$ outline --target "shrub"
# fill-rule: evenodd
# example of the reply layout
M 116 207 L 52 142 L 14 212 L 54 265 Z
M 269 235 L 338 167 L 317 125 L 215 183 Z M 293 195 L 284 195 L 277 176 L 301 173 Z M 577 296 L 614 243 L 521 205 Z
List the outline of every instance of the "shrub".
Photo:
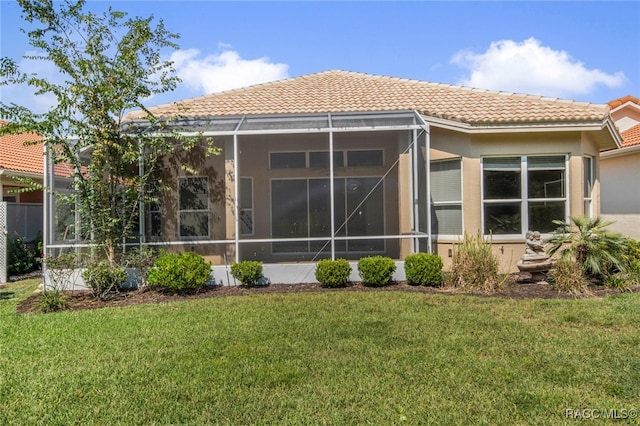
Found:
M 348 261 L 344 259 L 338 259 L 334 260 L 328 259 L 324 259 L 317 262 L 315 270 L 315 276 L 316 280 L 326 287 L 338 287 L 345 286 L 348 282 L 351 271 L 351 267 Z
M 42 312 L 47 313 L 61 311 L 66 309 L 67 305 L 67 300 L 66 296 L 62 291 L 46 291 L 41 295 L 40 304 L 40 308 Z
M 415 253 L 417 254 L 408 255 L 405 259 L 404 268 L 407 281 L 409 285 L 440 285 L 442 281 L 442 272 L 443 264 L 442 260 L 438 255 L 426 253 Z
M 572 295 L 589 294 L 591 293 L 588 288 L 588 282 L 583 273 L 583 272 L 577 263 L 566 257 L 561 257 L 555 264 L 549 278 L 552 285 L 560 292 L 568 293 Z
M 78 260 L 76 255 L 73 251 L 66 253 L 61 253 L 56 256 L 48 256 L 44 259 L 46 266 L 49 280 L 48 281 L 48 285 L 55 291 L 61 291 L 74 288 L 76 274 L 73 272 L 78 265 Z
M 148 286 L 164 290 L 178 292 L 193 291 L 203 288 L 210 276 L 211 270 L 210 263 L 206 262 L 202 257 L 192 252 L 187 252 L 179 254 L 165 252 L 160 255 L 148 273 Z
M 10 276 L 28 273 L 33 271 L 39 268 L 39 254 L 37 241 L 31 244 L 27 243 L 20 237 L 8 236 L 7 241 L 7 271 Z
M 369 286 L 384 286 L 389 284 L 396 269 L 396 264 L 391 258 L 380 256 L 368 256 L 370 257 L 361 258 L 358 262 L 358 270 L 362 283 Z
M 242 285 L 249 286 L 256 286 L 258 282 L 263 276 L 263 262 L 246 260 L 231 265 L 231 275 L 242 283 Z
M 88 266 L 82 274 L 86 285 L 91 289 L 93 296 L 101 299 L 105 299 L 118 292 L 122 283 L 127 279 L 127 274 L 125 268 L 110 265 L 107 261 L 102 261 Z
M 483 237 L 479 233 L 474 237 L 465 233 L 462 243 L 453 247 L 451 271 L 448 275 L 448 282 L 451 286 L 465 290 L 478 290 L 487 293 L 492 293 L 497 289 L 499 284 L 498 277 L 498 260 L 492 251 L 491 244 L 484 241 Z
M 611 273 L 625 270 L 624 250 L 627 245 L 626 240 L 621 234 L 612 232 L 606 229 L 613 222 L 607 222 L 599 218 L 592 219 L 580 216 L 571 218 L 571 222 L 553 221 L 558 226 L 550 240 L 551 246 L 549 250 L 549 254 L 559 253 L 561 257 L 575 260 L 582 271 L 585 277 L 601 279 Z
M 630 284 L 634 279 L 630 273 L 620 272 L 606 276 L 604 282 L 605 286 L 625 292 L 631 290 Z

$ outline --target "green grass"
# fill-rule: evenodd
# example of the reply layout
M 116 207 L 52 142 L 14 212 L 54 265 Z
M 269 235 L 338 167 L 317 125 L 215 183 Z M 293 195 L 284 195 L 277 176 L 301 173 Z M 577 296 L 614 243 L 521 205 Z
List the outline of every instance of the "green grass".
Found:
M 521 300 L 392 292 L 330 292 L 232 297 L 165 304 L 46 314 L 15 314 L 16 303 L 36 288 L 37 281 L 25 281 L 0 290 L 0 424 L 124 424 L 343 424 L 569 424 L 577 421 L 565 418 L 565 410 L 582 408 L 630 410 L 640 408 L 640 294 L 628 294 L 602 299 L 558 300 Z

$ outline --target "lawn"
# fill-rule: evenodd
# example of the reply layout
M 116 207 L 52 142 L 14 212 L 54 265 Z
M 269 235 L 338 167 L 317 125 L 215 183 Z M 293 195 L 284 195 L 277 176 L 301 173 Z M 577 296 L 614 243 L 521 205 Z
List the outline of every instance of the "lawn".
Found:
M 569 415 L 624 417 L 623 422 L 636 423 L 634 410 L 640 408 L 640 293 L 576 300 L 522 300 L 400 292 L 334 292 L 255 295 L 49 314 L 16 314 L 16 304 L 31 293 L 39 282 L 31 280 L 0 287 L 0 424 L 161 424 L 340 424 L 576 424 Z

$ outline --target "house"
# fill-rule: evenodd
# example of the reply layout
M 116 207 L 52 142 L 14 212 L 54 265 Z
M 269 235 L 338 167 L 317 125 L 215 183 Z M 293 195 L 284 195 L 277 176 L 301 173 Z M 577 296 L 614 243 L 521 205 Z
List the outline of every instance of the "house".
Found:
M 609 228 L 622 233 L 627 237 L 640 240 L 640 176 L 640 100 L 632 96 L 626 96 L 610 102 L 611 116 L 620 132 L 623 139 L 621 149 L 603 151 L 600 156 L 600 168 L 602 195 L 601 200 L 602 205 L 601 212 L 603 218 L 614 222 Z
M 42 144 L 37 142 L 43 140 L 36 134 L 20 134 L 0 136 L 0 201 L 6 202 L 0 213 L 0 229 L 5 229 L 8 235 L 18 236 L 28 241 L 35 239 L 42 232 L 43 218 L 43 194 L 41 190 L 33 191 L 23 191 L 29 186 L 25 179 L 29 179 L 41 183 L 43 171 L 43 149 Z M 7 123 L 0 121 L 1 126 Z
M 196 251 L 218 266 L 252 258 L 272 265 L 311 264 L 317 259 L 331 257 L 355 260 L 368 255 L 383 255 L 401 261 L 412 252 L 433 251 L 449 262 L 453 248 L 465 233 L 480 233 L 490 239 L 503 268 L 512 271 L 523 252 L 526 232 L 533 229 L 549 235 L 555 227 L 552 221 L 585 214 L 597 217 L 600 212 L 599 156 L 602 151 L 618 148 L 622 140 L 610 116 L 608 106 L 527 95 L 483 90 L 398 78 L 334 70 L 209 95 L 151 108 L 151 113 L 177 128 L 188 128 L 192 135 L 213 136 L 222 153 L 206 162 L 200 174 L 188 174 L 177 166 L 175 158 L 167 159 L 162 180 L 173 188 L 157 205 L 148 206 L 144 221 L 145 243 Z M 126 126 L 144 128 L 150 125 L 142 111 L 128 114 Z M 304 277 L 292 277 L 293 282 L 309 277 L 308 267 Z

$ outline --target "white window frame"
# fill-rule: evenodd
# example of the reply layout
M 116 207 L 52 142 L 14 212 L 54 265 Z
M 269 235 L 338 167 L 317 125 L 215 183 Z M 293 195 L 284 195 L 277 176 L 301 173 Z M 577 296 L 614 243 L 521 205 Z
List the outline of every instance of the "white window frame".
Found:
M 463 162 L 461 156 L 456 158 L 451 158 L 431 161 L 431 166 L 435 163 L 452 162 L 457 161 L 460 166 L 460 200 L 440 201 L 436 201 L 430 200 L 431 215 L 432 226 L 435 216 L 435 208 L 439 207 L 456 206 L 460 206 L 461 234 L 439 234 L 430 230 L 434 238 L 439 238 L 448 239 L 458 237 L 464 234 L 464 219 L 463 202 L 464 196 L 463 191 L 464 185 Z M 431 176 L 429 176 L 429 183 L 431 186 Z M 432 170 L 430 166 L 430 174 Z M 433 194 L 433 186 L 431 191 Z
M 550 202 L 564 201 L 564 220 L 568 220 L 570 201 L 570 187 L 569 158 L 568 154 L 553 153 L 551 154 L 519 155 L 489 156 L 485 156 L 481 158 L 480 179 L 481 189 L 481 224 L 483 235 L 488 236 L 485 232 L 485 226 L 486 222 L 485 213 L 485 206 L 488 204 L 496 204 L 508 202 L 520 204 L 520 209 L 521 229 L 519 234 L 493 234 L 492 238 L 508 239 L 512 237 L 522 238 L 529 229 L 529 203 Z M 520 170 L 520 198 L 496 199 L 485 200 L 484 196 L 485 192 L 484 184 L 485 160 L 493 158 L 519 158 Z M 529 178 L 528 159 L 535 157 L 563 157 L 564 169 L 564 186 L 563 184 L 564 197 L 542 198 L 529 198 L 528 193 L 528 182 Z
M 595 157 L 586 155 L 583 158 L 583 214 L 590 219 L 593 218 L 593 193 L 595 182 Z M 590 180 L 587 183 L 587 166 Z

